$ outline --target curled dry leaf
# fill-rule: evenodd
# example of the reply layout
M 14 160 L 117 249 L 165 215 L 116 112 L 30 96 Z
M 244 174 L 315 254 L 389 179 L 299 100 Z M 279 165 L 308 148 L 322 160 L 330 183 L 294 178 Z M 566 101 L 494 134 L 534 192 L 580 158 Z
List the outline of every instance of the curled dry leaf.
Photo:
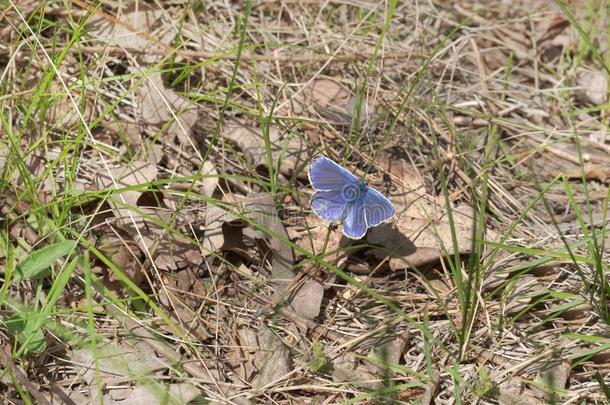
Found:
M 152 182 L 156 179 L 158 171 L 156 166 L 147 162 L 141 161 L 135 161 L 125 166 L 116 168 L 110 170 L 110 174 L 103 172 L 98 173 L 95 177 L 95 182 L 98 189 L 110 189 L 123 188 L 141 185 Z M 139 216 L 128 207 L 136 207 L 139 199 L 143 192 L 140 190 L 128 190 L 115 194 L 108 202 L 112 209 L 115 216 L 121 221 L 129 221 L 130 217 L 130 210 L 133 217 Z
M 209 255 L 228 248 L 229 243 L 237 243 L 236 239 L 242 237 L 241 227 L 239 223 L 240 219 L 229 211 L 215 205 L 207 204 L 205 215 L 205 227 L 204 236 L 202 242 L 203 255 Z M 222 198 L 222 203 L 235 203 L 235 211 L 239 211 L 241 197 L 231 194 L 224 194 Z
M 234 211 L 263 227 L 262 231 L 232 213 L 217 206 L 209 206 L 206 215 L 206 221 L 204 238 L 202 242 L 202 247 L 204 254 L 211 254 L 220 250 L 228 250 L 233 246 L 243 246 L 243 238 L 263 240 L 268 243 L 271 253 L 271 282 L 277 285 L 286 285 L 294 275 L 293 265 L 294 261 L 292 249 L 286 242 L 288 237 L 285 227 L 278 215 L 273 198 L 267 193 L 250 193 L 246 198 L 228 194 L 223 197 L 223 202 L 231 202 Z
M 301 172 L 305 161 L 309 156 L 306 154 L 307 146 L 301 138 L 292 134 L 282 135 L 278 128 L 273 127 L 269 127 L 269 140 L 273 161 L 273 165 L 277 167 L 278 161 L 281 173 L 288 177 Z M 222 137 L 237 146 L 243 153 L 249 163 L 257 170 L 262 170 L 268 168 L 267 154 L 264 133 L 260 128 L 250 127 L 239 124 L 230 124 L 222 131 Z
M 269 233 L 257 230 L 251 233 L 249 232 L 252 228 L 245 230 L 245 234 L 257 239 L 263 239 L 268 241 L 272 256 L 271 282 L 277 285 L 286 285 L 294 276 L 294 259 L 292 249 L 287 243 L 288 235 L 283 223 L 279 217 L 277 211 L 273 197 L 267 193 L 252 193 L 247 196 L 245 207 L 245 212 L 248 217 L 268 230 Z
M 139 190 L 128 190 L 114 195 L 114 198 L 108 201 L 116 218 L 116 224 L 129 235 L 132 235 L 142 252 L 150 252 L 157 268 L 163 270 L 174 270 L 190 263 L 200 263 L 201 259 L 199 248 L 191 240 L 176 232 L 171 231 L 174 227 L 170 222 L 173 216 L 161 206 L 162 200 L 159 193 L 155 194 L 153 198 L 147 201 L 146 194 Z M 121 188 L 141 185 L 155 181 L 157 174 L 157 167 L 147 162 L 136 161 L 127 166 L 111 170 L 111 175 L 99 173 L 95 178 L 98 188 Z M 139 215 L 132 207 L 136 207 L 145 215 Z
M 142 271 L 141 254 L 140 250 L 135 242 L 129 239 L 121 239 L 111 236 L 104 235 L 99 244 L 99 250 L 130 278 L 136 285 L 140 285 L 144 279 L 144 275 Z M 104 284 L 109 288 L 115 291 L 119 291 L 123 288 L 123 284 L 114 272 L 103 266 L 103 276 Z

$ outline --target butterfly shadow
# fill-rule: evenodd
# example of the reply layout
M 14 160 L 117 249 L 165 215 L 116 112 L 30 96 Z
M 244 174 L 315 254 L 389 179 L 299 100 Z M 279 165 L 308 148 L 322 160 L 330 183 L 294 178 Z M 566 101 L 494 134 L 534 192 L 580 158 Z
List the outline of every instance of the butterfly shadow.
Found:
M 392 225 L 393 224 L 382 224 L 369 230 L 366 236 L 366 242 L 374 247 L 366 253 L 380 259 L 390 258 L 396 258 L 403 259 L 415 255 L 418 249 L 414 242 Z

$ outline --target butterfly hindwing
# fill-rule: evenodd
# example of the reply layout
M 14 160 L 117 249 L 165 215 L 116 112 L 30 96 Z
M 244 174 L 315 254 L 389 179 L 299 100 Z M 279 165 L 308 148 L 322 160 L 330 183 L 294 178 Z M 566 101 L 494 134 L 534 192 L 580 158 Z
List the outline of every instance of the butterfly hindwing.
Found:
M 334 222 L 339 221 L 343 218 L 345 212 L 349 204 L 342 198 L 341 191 L 334 191 L 318 191 L 311 197 L 311 207 L 317 215 L 326 220 Z
M 314 188 L 319 191 L 341 191 L 345 184 L 352 183 L 358 183 L 358 179 L 351 173 L 333 161 L 324 156 L 318 156 L 312 160 L 309 169 L 309 179 Z
M 395 208 L 389 199 L 373 188 L 369 187 L 362 196 L 366 222 L 368 227 L 375 226 L 388 221 L 395 213 Z
M 343 222 L 343 232 L 346 237 L 353 239 L 361 239 L 366 233 L 368 226 L 367 227 L 363 197 L 354 202 L 349 206 Z

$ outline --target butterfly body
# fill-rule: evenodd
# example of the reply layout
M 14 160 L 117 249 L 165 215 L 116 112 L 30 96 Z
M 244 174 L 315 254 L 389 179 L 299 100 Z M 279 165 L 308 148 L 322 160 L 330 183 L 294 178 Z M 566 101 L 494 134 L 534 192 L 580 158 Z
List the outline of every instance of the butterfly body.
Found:
M 368 228 L 389 221 L 395 213 L 395 209 L 392 203 L 378 191 L 368 185 L 362 180 L 357 179 L 354 175 L 333 161 L 324 156 L 317 156 L 311 163 L 309 169 L 309 176 L 310 182 L 316 190 L 311 199 L 311 206 L 314 212 L 323 219 L 333 222 L 343 221 L 343 234 L 352 239 L 359 239 L 364 236 Z

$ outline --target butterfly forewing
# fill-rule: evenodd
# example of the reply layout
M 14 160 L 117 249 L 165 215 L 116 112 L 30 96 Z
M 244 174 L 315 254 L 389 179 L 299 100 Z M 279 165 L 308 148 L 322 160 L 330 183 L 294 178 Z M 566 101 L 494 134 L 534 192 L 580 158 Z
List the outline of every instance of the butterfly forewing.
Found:
M 358 183 L 358 179 L 354 175 L 331 160 L 323 156 L 318 156 L 311 162 L 309 170 L 309 179 L 314 188 L 319 191 L 341 191 L 346 184 L 351 183 Z

